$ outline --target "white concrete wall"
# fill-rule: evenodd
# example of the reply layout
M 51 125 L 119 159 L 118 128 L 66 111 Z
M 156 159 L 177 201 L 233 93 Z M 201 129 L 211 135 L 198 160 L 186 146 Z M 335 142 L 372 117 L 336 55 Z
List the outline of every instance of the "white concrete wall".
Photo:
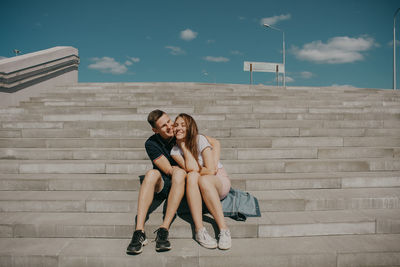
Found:
M 0 107 L 6 107 L 18 105 L 20 101 L 25 101 L 31 97 L 38 96 L 42 91 L 54 89 L 58 86 L 73 84 L 78 83 L 78 75 L 77 64 L 79 64 L 78 49 L 71 47 L 56 47 L 11 58 L 0 60 L 0 78 L 4 78 L 2 82 L 0 79 Z M 16 82 L 10 82 L 11 78 L 17 80 Z M 61 63 L 65 64 L 61 67 L 56 65 Z M 68 62 L 74 59 L 75 63 Z M 22 85 L 23 89 L 19 89 Z M 11 93 L 9 91 L 16 91 Z

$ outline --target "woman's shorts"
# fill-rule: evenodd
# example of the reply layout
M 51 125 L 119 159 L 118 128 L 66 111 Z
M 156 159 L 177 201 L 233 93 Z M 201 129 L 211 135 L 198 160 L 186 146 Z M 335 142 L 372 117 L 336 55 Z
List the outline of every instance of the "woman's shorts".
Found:
M 216 174 L 216 175 L 221 182 L 222 186 L 222 189 L 219 195 L 219 196 L 221 200 L 225 198 L 228 194 L 231 186 L 231 182 L 225 169 L 222 167 L 223 168 L 219 168 Z

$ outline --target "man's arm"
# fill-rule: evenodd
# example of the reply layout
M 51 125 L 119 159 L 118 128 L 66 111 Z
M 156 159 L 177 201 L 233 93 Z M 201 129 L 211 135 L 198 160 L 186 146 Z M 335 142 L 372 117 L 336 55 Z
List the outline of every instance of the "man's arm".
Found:
M 161 150 L 158 144 L 152 140 L 148 139 L 145 143 L 145 148 L 148 155 L 148 156 L 153 163 L 155 165 L 156 165 L 159 170 L 168 175 L 172 175 L 173 171 L 173 168 L 170 163 L 168 159 L 163 155 Z
M 162 155 L 153 161 L 153 163 L 164 173 L 170 176 L 172 176 L 173 172 L 175 168 L 180 168 L 176 166 L 171 166 L 171 165 L 167 158 L 163 155 Z

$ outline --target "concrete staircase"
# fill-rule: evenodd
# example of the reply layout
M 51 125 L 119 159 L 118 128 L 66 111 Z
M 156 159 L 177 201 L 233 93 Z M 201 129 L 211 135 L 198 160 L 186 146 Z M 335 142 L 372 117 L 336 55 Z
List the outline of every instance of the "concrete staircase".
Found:
M 400 266 L 400 93 L 396 91 L 347 88 L 280 88 L 242 85 L 179 83 L 128 83 L 124 84 L 80 84 L 76 86 L 56 88 L 16 107 L 0 110 L 0 266 L 363 266 Z M 230 251 L 208 250 L 201 247 L 192 239 L 193 232 L 190 220 L 184 216 L 177 216 L 171 227 L 170 237 L 173 248 L 170 252 L 156 254 L 153 241 L 137 256 L 124 255 L 132 234 L 137 202 L 139 179 L 151 166 L 144 149 L 144 140 L 153 133 L 146 121 L 147 113 L 156 108 L 164 109 L 173 119 L 180 111 L 192 114 L 198 122 L 201 132 L 218 138 L 222 145 L 222 161 L 232 179 L 232 186 L 250 192 L 259 198 L 262 218 L 250 218 L 244 223 L 226 218 L 233 236 L 233 247 Z M 163 204 L 158 202 L 146 225 L 147 237 L 152 238 L 162 219 Z M 205 214 L 206 225 L 212 233 L 216 230 L 212 219 Z

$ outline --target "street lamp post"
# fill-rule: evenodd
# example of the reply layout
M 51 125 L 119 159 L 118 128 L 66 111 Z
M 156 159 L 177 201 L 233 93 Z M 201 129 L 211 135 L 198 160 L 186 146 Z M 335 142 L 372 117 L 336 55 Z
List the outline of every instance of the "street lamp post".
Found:
M 282 31 L 282 30 L 272 26 L 268 24 L 264 24 L 263 26 L 267 28 L 269 28 L 282 32 L 283 35 L 283 64 L 284 68 L 283 75 L 283 87 L 286 88 L 286 81 L 285 74 L 286 70 L 285 61 L 285 35 L 284 31 Z
M 398 8 L 395 13 L 394 15 L 393 22 L 393 90 L 396 90 L 396 41 L 395 26 L 396 16 L 397 14 L 400 10 L 400 8 Z

